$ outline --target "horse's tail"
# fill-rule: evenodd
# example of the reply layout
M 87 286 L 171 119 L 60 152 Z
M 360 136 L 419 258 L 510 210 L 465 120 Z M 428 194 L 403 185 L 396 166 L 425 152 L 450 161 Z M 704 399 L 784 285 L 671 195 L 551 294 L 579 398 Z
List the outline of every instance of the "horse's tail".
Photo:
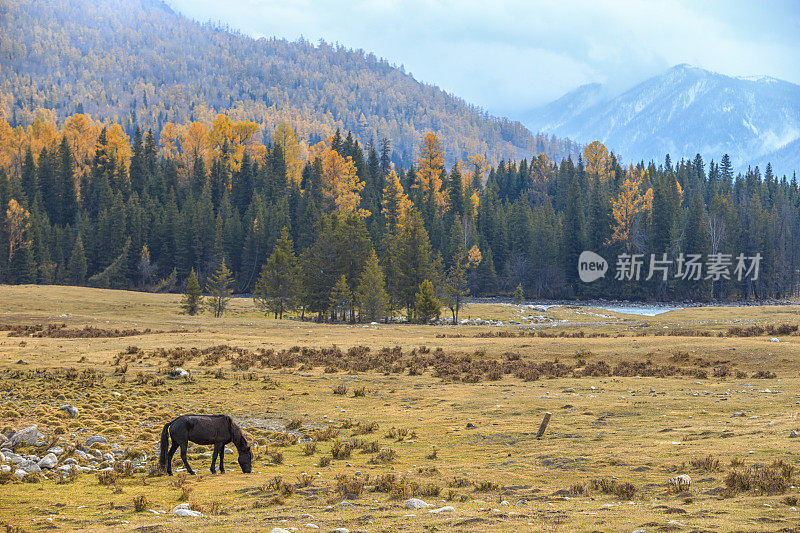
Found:
M 161 433 L 160 442 L 160 447 L 159 464 L 161 468 L 166 468 L 167 464 L 167 459 L 169 443 L 169 427 L 171 424 L 171 422 L 167 422 L 164 426 Z

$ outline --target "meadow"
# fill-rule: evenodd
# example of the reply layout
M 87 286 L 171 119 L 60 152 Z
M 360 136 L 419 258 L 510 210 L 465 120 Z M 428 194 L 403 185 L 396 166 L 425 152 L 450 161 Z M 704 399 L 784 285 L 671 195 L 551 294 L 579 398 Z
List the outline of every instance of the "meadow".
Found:
M 74 462 L 86 471 L 65 477 L 48 468 L 20 480 L 12 473 L 0 473 L 0 523 L 10 530 L 71 529 L 158 531 L 269 531 L 273 529 L 375 531 L 467 530 L 486 531 L 799 531 L 800 438 L 789 437 L 800 425 L 800 335 L 800 305 L 683 309 L 649 318 L 569 305 L 540 310 L 511 304 L 475 303 L 462 310 L 462 317 L 502 320 L 504 325 L 428 326 L 397 324 L 329 324 L 263 317 L 249 299 L 237 298 L 223 318 L 179 314 L 179 296 L 58 286 L 0 286 L 0 429 L 7 436 L 36 423 L 44 441 L 14 449 L 15 453 L 40 456 L 59 446 L 58 465 Z M 226 457 L 226 474 L 210 474 L 211 447 L 191 446 L 188 459 L 199 475 L 187 477 L 176 454 L 173 478 L 157 470 L 157 439 L 164 423 L 185 413 L 227 413 L 245 430 L 255 454 L 253 473 L 245 476 L 238 468 L 235 451 Z M 683 473 L 693 480 L 687 489 L 670 488 L 666 481 Z M 202 517 L 177 517 L 172 510 L 184 502 Z M 535 436 L 546 412 L 553 414 L 543 437 Z M 427 508 L 406 508 L 411 497 L 425 501 Z M 107 441 L 86 446 L 86 438 L 98 435 Z M 66 404 L 77 407 L 76 417 L 59 409 Z M 176 366 L 190 375 L 172 380 Z

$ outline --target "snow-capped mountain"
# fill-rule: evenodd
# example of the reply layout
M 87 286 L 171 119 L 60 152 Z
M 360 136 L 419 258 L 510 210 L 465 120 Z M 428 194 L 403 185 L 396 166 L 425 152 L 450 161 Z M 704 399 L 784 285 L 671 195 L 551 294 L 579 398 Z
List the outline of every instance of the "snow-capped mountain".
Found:
M 661 162 L 668 152 L 674 161 L 700 153 L 706 161 L 713 158 L 717 161 L 727 152 L 737 170 L 747 165 L 760 165 L 762 169 L 771 160 L 776 173 L 791 175 L 794 170 L 800 171 L 800 86 L 770 77 L 734 78 L 683 64 L 647 80 L 616 96 L 607 96 L 603 86 L 596 84 L 582 86 L 553 102 L 530 112 L 522 119 L 530 129 L 567 137 L 582 143 L 600 140 L 627 162 L 654 159 Z

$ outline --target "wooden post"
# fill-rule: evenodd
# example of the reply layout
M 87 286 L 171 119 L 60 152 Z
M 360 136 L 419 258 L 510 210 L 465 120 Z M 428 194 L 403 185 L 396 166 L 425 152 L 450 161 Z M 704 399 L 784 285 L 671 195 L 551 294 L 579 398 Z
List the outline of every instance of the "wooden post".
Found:
M 550 419 L 552 415 L 550 412 L 546 412 L 537 433 L 536 438 L 538 439 L 542 437 L 546 429 Z

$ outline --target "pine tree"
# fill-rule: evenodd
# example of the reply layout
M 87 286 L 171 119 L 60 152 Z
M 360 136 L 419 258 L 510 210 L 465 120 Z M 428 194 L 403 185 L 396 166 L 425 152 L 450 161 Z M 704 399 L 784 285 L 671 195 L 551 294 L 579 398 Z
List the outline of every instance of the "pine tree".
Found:
M 372 250 L 361 275 L 355 291 L 355 298 L 359 311 L 359 318 L 362 320 L 374 321 L 379 320 L 385 317 L 387 312 L 389 297 L 385 288 L 385 284 L 384 275 L 378 260 L 377 254 Z
M 466 273 L 466 267 L 468 259 L 467 253 L 461 248 L 457 251 L 451 266 L 448 270 L 444 281 L 442 303 L 451 310 L 452 318 L 452 323 L 455 325 L 458 321 L 458 315 L 460 310 L 464 305 L 464 299 L 469 293 L 468 283 Z
M 429 322 L 434 318 L 438 319 L 441 311 L 441 305 L 435 294 L 434 287 L 431 281 L 426 279 L 420 284 L 418 292 L 415 295 L 415 321 L 421 324 L 425 324 Z
M 524 294 L 523 288 L 521 284 L 519 284 L 516 288 L 513 295 L 513 299 L 514 303 L 518 305 L 522 305 L 524 302 L 525 297 Z
M 275 319 L 282 318 L 285 311 L 294 309 L 297 303 L 300 290 L 299 283 L 299 263 L 294 253 L 293 244 L 286 227 L 283 227 L 279 238 L 274 249 L 267 262 L 262 268 L 261 273 L 254 289 L 254 301 L 257 308 L 265 312 L 273 312 Z
M 82 237 L 81 239 L 80 233 L 76 238 L 69 261 L 68 272 L 69 280 L 72 284 L 81 285 L 85 282 L 87 271 L 87 262 Z
M 342 321 L 346 320 L 347 314 L 352 302 L 352 294 L 348 285 L 346 276 L 343 273 L 332 288 L 329 299 L 332 316 L 334 320 L 338 319 L 340 316 Z
M 214 274 L 208 278 L 206 285 L 206 292 L 210 295 L 207 304 L 212 311 L 215 318 L 222 317 L 228 306 L 233 293 L 234 281 L 231 271 L 227 267 L 224 258 Z
M 181 303 L 182 308 L 186 314 L 193 316 L 199 313 L 201 308 L 202 292 L 193 268 L 190 273 Z
M 585 248 L 584 216 L 581 192 L 579 188 L 577 175 L 573 175 L 570 183 L 565 202 L 563 243 L 565 248 L 565 258 L 564 271 L 567 277 L 567 283 L 575 283 L 577 279 L 577 265 L 579 256 Z

